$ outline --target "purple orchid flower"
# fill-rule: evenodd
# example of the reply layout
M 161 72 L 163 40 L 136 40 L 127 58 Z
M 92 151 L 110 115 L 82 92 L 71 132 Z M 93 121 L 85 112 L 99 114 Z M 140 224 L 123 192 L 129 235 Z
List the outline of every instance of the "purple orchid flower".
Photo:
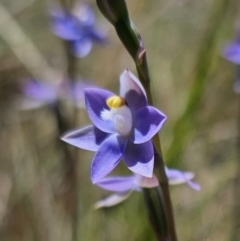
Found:
M 132 171 L 143 176 L 152 177 L 153 173 L 154 157 L 154 153 L 151 138 L 159 131 L 166 119 L 166 117 L 162 112 L 151 106 L 147 106 L 147 99 L 145 91 L 140 82 L 130 71 L 126 70 L 120 77 L 120 97 L 106 90 L 94 88 L 89 88 L 85 89 L 85 99 L 86 107 L 89 117 L 93 124 L 65 135 L 62 140 L 70 144 L 80 148 L 96 152 L 91 165 L 91 179 L 94 184 L 99 181 L 114 169 L 121 159 L 123 159 L 128 168 Z
M 240 94 L 240 37 L 239 33 L 237 33 L 237 35 L 236 37 L 233 41 L 228 43 L 224 48 L 222 52 L 222 56 L 227 60 L 237 65 L 237 74 L 236 78 L 234 82 L 233 88 L 236 93 Z M 239 32 L 240 32 L 239 30 L 236 32 Z
M 136 174 L 131 176 L 119 177 L 106 177 L 97 183 L 96 185 L 106 190 L 116 192 L 104 199 L 100 200 L 94 205 L 95 209 L 106 207 L 111 207 L 120 203 L 128 198 L 133 191 L 141 191 L 141 188 L 151 188 L 155 187 L 159 185 L 157 178 L 154 176 L 151 178 L 144 177 Z M 190 181 L 194 178 L 194 174 L 191 172 L 182 172 L 178 170 L 174 169 L 169 169 L 165 167 L 166 174 L 168 178 L 170 185 L 175 185 L 179 184 L 186 183 L 194 190 L 200 190 L 200 186 L 192 181 Z
M 94 15 L 91 9 L 88 5 L 84 4 L 77 3 L 74 8 L 72 12 L 68 12 L 60 7 L 55 7 L 50 9 L 51 25 L 52 32 L 57 36 L 65 40 L 70 42 L 71 49 L 73 54 L 77 57 L 82 58 L 88 55 L 91 50 L 93 42 L 100 44 L 106 44 L 106 34 L 99 29 L 95 28 L 94 23 L 95 25 L 95 20 Z
M 65 81 L 58 83 L 50 83 L 37 81 L 32 79 L 29 79 L 22 84 L 22 89 L 23 94 L 29 99 L 25 99 L 23 103 L 22 109 L 30 109 L 37 108 L 44 105 L 54 105 L 58 99 L 63 98 L 71 101 L 75 105 L 79 108 L 85 108 L 84 93 L 84 89 L 88 87 L 92 87 L 93 85 L 86 81 L 81 80 L 73 82 L 69 82 Z M 31 99 L 31 101 L 28 100 Z
M 227 44 L 224 48 L 222 54 L 224 58 L 231 62 L 235 64 L 240 65 L 240 38 L 239 40 L 238 38 L 233 41 Z

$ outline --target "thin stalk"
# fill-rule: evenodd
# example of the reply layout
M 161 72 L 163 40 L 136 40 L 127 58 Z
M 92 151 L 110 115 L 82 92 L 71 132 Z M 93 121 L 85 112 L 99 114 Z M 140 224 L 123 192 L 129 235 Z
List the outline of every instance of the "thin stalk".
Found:
M 57 137 L 55 138 L 59 139 L 60 136 L 68 130 L 69 130 L 70 126 L 69 124 L 63 116 L 62 113 L 61 103 L 62 102 L 58 101 L 54 104 L 53 108 L 54 116 L 55 116 L 55 120 L 57 124 Z M 68 166 L 72 159 L 72 154 L 71 156 L 70 150 L 67 145 L 66 145 L 61 141 L 60 140 L 61 149 L 63 150 L 64 156 L 64 161 L 66 166 Z
M 73 237 L 73 241 L 77 241 L 78 239 L 79 221 L 79 211 L 80 207 L 79 192 L 80 188 L 79 187 L 79 179 L 78 170 L 79 170 L 78 166 L 79 152 L 78 148 L 74 148 L 73 151 L 73 159 L 70 168 L 69 172 L 71 177 L 72 177 L 73 193 L 73 211 L 72 215 L 73 219 L 72 218 Z M 67 69 L 68 76 L 68 80 L 70 84 L 74 84 L 76 80 L 76 58 L 71 54 L 70 49 L 69 43 L 67 43 L 68 45 L 66 49 L 67 50 L 68 64 L 68 71 Z M 72 120 L 72 125 L 71 123 L 72 128 L 76 128 L 76 127 L 78 123 L 78 110 L 76 106 L 77 106 L 77 98 L 75 94 L 74 97 L 73 95 L 75 105 L 74 106 Z
M 237 173 L 234 175 L 236 175 L 233 181 L 233 198 L 232 217 L 232 222 L 231 235 L 230 240 L 233 241 L 238 241 L 240 236 L 240 188 L 239 190 L 240 184 L 240 95 L 238 95 L 238 109 L 239 107 L 238 114 L 238 133 L 236 145 L 237 153 L 236 163 L 236 167 Z
M 165 220 L 165 215 L 164 204 L 162 202 L 163 199 L 161 189 L 158 185 L 158 187 L 149 189 L 150 188 L 142 188 L 143 195 L 145 203 L 145 204 L 148 208 L 147 211 L 149 218 L 149 220 L 151 224 L 155 231 L 156 236 L 158 241 L 168 241 L 168 228 L 166 225 L 166 219 L 163 223 L 164 218 Z M 159 205 L 159 203 L 162 203 L 162 205 Z

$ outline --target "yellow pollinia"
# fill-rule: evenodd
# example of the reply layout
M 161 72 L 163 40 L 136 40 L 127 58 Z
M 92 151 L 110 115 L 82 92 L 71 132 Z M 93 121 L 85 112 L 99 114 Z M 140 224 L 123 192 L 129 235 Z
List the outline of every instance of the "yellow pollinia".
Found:
M 121 107 L 122 106 L 126 104 L 126 103 L 125 99 L 119 96 L 113 96 L 109 98 L 106 101 L 107 106 L 112 109 Z

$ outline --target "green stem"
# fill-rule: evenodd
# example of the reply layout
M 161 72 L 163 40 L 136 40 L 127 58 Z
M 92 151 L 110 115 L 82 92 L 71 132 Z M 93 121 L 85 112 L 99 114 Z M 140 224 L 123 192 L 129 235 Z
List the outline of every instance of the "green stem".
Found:
M 232 210 L 232 222 L 231 235 L 230 240 L 232 241 L 236 241 L 239 239 L 240 235 L 240 188 L 239 190 L 240 182 L 240 97 L 238 94 L 238 102 L 239 106 L 238 115 L 238 129 L 237 146 L 236 145 L 238 155 L 236 159 L 236 168 L 237 172 L 235 177 L 233 181 L 233 201 L 234 199 Z
M 159 187 L 148 189 L 150 188 L 142 188 L 145 205 L 148 207 L 147 211 L 150 223 L 152 224 L 152 226 L 155 231 L 158 241 L 168 241 L 168 229 L 166 225 L 165 215 L 165 211 L 163 208 L 164 204 L 162 202 L 163 198 L 162 197 L 162 193 L 160 187 L 158 186 Z M 158 204 L 161 203 L 161 205 Z
M 74 148 L 72 151 L 72 159 L 69 163 L 69 176 L 71 184 L 70 185 L 72 186 L 70 190 L 72 191 L 73 204 L 72 213 L 71 212 L 72 218 L 72 224 L 73 236 L 72 240 L 74 241 L 78 241 L 78 235 L 79 225 L 80 217 L 79 219 L 80 206 L 80 202 L 79 198 L 80 194 L 79 189 L 80 191 L 79 184 L 79 176 L 78 169 L 79 171 L 78 164 L 79 152 L 78 148 Z M 66 42 L 66 52 L 68 65 L 67 72 L 67 77 L 70 85 L 75 83 L 77 79 L 76 75 L 76 71 L 77 61 L 75 56 L 73 56 L 70 50 L 69 42 Z M 75 129 L 78 123 L 78 110 L 76 106 L 77 106 L 77 98 L 75 95 L 73 96 L 75 105 L 74 106 L 72 120 L 71 127 Z

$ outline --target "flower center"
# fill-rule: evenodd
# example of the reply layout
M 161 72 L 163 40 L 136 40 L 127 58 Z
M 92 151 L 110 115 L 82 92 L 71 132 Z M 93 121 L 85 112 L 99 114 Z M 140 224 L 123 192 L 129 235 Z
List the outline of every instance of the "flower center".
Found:
M 126 103 L 125 99 L 119 96 L 115 96 L 108 98 L 106 101 L 107 106 L 111 109 L 109 110 L 104 109 L 101 113 L 101 118 L 104 120 L 111 120 L 113 124 L 114 129 L 118 134 L 122 136 L 126 136 L 130 134 L 132 127 L 132 115 L 130 110 Z

